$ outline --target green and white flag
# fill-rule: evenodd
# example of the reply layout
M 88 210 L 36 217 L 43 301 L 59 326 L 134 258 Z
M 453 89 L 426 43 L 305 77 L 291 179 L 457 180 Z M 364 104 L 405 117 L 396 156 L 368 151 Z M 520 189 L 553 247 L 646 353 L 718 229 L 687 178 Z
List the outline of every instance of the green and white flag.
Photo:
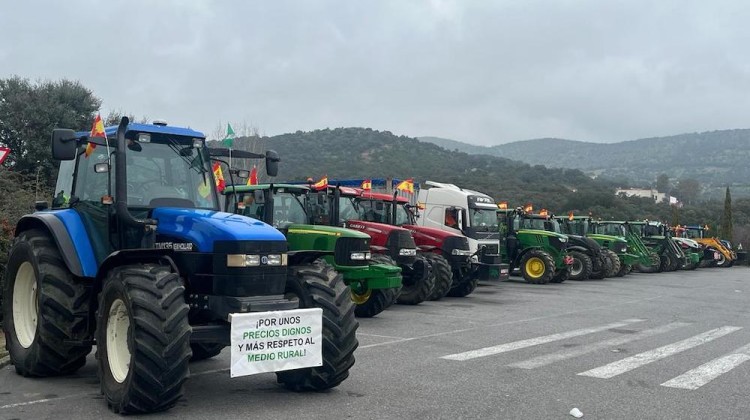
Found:
M 229 148 L 233 147 L 234 136 L 235 138 L 235 133 L 230 124 L 228 122 L 227 127 L 227 132 L 225 138 L 222 140 L 225 145 Z

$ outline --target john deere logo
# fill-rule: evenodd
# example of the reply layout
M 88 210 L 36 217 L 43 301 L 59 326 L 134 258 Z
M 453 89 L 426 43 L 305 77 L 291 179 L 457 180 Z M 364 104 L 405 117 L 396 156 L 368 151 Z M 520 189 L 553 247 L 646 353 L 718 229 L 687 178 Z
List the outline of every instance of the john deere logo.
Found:
M 261 263 L 264 265 L 267 265 L 268 264 L 268 260 L 267 256 L 263 256 L 261 259 Z

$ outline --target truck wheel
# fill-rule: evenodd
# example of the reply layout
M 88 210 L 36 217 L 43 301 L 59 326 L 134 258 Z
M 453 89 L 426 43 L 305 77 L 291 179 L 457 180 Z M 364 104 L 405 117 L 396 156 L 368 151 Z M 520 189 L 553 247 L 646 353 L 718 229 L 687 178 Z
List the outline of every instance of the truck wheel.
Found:
M 573 258 L 573 262 L 570 269 L 570 274 L 569 278 L 572 280 L 585 280 L 589 278 L 592 274 L 593 269 L 593 265 L 591 259 L 585 254 L 581 252 L 577 251 L 572 251 L 568 254 Z
M 191 330 L 188 321 L 188 308 L 184 296 L 185 289 L 179 276 L 168 267 L 157 265 L 144 265 L 138 264 L 113 268 L 108 274 L 99 297 L 99 307 L 97 315 L 97 350 L 98 372 L 102 391 L 110 408 L 116 413 L 146 413 L 170 409 L 183 396 L 183 385 L 189 375 L 188 363 L 191 356 L 190 343 Z
M 441 255 L 431 252 L 420 254 L 427 259 L 431 265 L 431 275 L 434 279 L 434 287 L 428 299 L 431 300 L 438 300 L 446 296 L 450 289 L 453 283 L 453 276 L 452 269 L 449 262 Z
M 48 376 L 70 374 L 82 367 L 91 349 L 91 344 L 71 344 L 76 341 L 89 338 L 87 328 L 90 291 L 83 284 L 76 282 L 64 263 L 59 251 L 48 234 L 40 230 L 33 229 L 20 233 L 10 250 L 3 291 L 3 327 L 8 351 L 17 372 L 24 376 Z
M 214 343 L 191 343 L 192 356 L 189 361 L 198 361 L 208 359 L 217 356 L 222 350 L 226 346 L 222 344 Z
M 556 270 L 551 280 L 550 279 L 550 283 L 560 283 L 564 282 L 569 279 L 570 273 L 570 267 L 569 265 L 561 269 Z
M 398 304 L 415 305 L 425 301 L 429 298 L 435 284 L 435 279 L 430 273 L 430 265 L 427 259 L 417 256 L 412 268 L 411 272 L 405 274 L 402 270 L 402 286 L 401 291 L 397 299 Z
M 520 265 L 521 271 L 526 282 L 537 284 L 546 284 L 551 280 L 554 274 L 554 261 L 548 253 L 538 249 L 533 249 L 529 251 L 522 257 Z
M 359 324 L 354 315 L 354 308 L 349 289 L 343 281 L 343 276 L 335 271 L 330 265 L 323 263 L 314 263 L 289 268 L 287 278 L 285 296 L 290 297 L 298 297 L 301 308 L 321 308 L 323 312 L 323 366 L 277 372 L 277 381 L 288 389 L 296 391 L 318 391 L 336 387 L 349 376 L 349 370 L 355 363 L 354 352 L 359 344 L 355 334 Z
M 615 277 L 620 270 L 622 264 L 621 263 L 618 255 L 614 252 L 608 249 L 601 250 L 606 255 L 609 260 L 609 264 L 607 266 L 607 270 L 606 277 Z
M 452 272 L 453 283 L 447 294 L 450 297 L 465 297 L 472 293 L 476 288 L 478 284 L 478 277 L 473 274 L 470 269 L 455 268 Z

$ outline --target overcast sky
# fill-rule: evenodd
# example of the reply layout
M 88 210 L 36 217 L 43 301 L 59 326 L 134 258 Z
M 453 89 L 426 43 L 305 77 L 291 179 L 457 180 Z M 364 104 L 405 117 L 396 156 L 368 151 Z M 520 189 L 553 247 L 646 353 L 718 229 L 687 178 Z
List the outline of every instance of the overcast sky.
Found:
M 247 122 L 269 135 L 328 127 L 364 126 L 410 136 L 438 136 L 484 145 L 541 137 L 554 137 L 607 142 L 699 131 L 750 127 L 750 1 L 654 0 L 440 1 L 320 1 L 176 0 L 170 1 L 0 0 L 0 76 L 79 80 L 104 101 L 102 113 L 117 109 L 199 129 L 211 135 L 220 121 Z

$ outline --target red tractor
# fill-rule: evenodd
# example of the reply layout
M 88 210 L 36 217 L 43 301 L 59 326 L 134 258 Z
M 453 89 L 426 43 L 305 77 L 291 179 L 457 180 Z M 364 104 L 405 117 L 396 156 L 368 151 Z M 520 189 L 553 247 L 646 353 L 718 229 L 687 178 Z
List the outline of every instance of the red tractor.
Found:
M 397 302 L 403 304 L 417 304 L 429 299 L 434 288 L 435 280 L 431 273 L 431 265 L 428 259 L 418 254 L 416 244 L 409 230 L 400 227 L 387 224 L 387 218 L 370 208 L 365 208 L 359 205 L 360 191 L 354 188 L 329 186 L 317 193 L 317 197 L 310 196 L 313 224 L 337 226 L 341 226 L 368 234 L 371 238 L 372 261 L 379 263 L 399 266 L 402 270 L 402 287 Z
M 464 297 L 473 292 L 479 279 L 487 280 L 491 279 L 508 280 L 508 267 L 499 264 L 495 266 L 472 264 L 472 253 L 467 237 L 441 229 L 417 225 L 414 208 L 405 197 L 370 191 L 359 190 L 359 207 L 369 209 L 385 208 L 385 222 L 392 225 L 396 225 L 410 230 L 422 256 L 428 259 L 432 265 L 432 272 L 435 278 L 435 287 L 431 296 L 431 300 L 436 300 L 445 296 L 458 297 Z

